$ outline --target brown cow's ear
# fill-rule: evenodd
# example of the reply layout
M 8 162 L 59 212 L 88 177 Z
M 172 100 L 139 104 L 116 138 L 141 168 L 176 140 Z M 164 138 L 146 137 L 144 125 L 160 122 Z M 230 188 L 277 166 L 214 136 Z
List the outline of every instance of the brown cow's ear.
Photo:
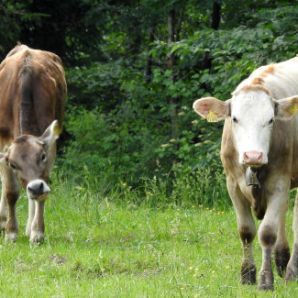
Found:
M 298 95 L 290 97 L 281 99 L 280 99 L 275 102 L 276 108 L 275 107 L 276 118 L 279 119 L 284 120 L 288 120 L 292 118 L 293 116 L 297 114 L 298 110 Z
M 52 145 L 58 139 L 61 132 L 61 129 L 59 125 L 57 120 L 54 120 L 45 131 L 41 137 L 41 140 L 48 145 Z
M 7 155 L 4 153 L 0 152 L 0 164 L 6 164 L 7 162 Z
M 229 100 L 225 101 L 222 101 L 212 97 L 205 97 L 207 98 L 203 98 L 196 100 L 193 104 L 193 108 L 197 114 L 198 114 L 209 122 L 217 122 L 223 120 L 227 117 L 230 116 L 230 102 Z

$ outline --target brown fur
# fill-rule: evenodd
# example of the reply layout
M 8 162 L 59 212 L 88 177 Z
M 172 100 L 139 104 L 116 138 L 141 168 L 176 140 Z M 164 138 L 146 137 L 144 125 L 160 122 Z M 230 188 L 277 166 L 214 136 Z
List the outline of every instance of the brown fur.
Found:
M 52 53 L 44 51 L 31 49 L 24 45 L 18 45 L 7 56 L 0 66 L 0 111 L 1 127 L 5 134 L 15 138 L 23 133 L 36 135 L 40 135 L 52 121 L 56 119 L 61 123 L 63 119 L 64 103 L 66 95 L 66 86 L 63 69 L 60 58 Z M 22 123 L 20 123 L 21 114 L 23 114 Z
M 30 182 L 41 180 L 42 184 L 41 192 L 33 195 L 34 190 L 30 189 L 31 193 L 30 199 L 44 199 L 50 189 L 46 183 L 55 158 L 56 150 L 56 130 L 60 131 L 57 122 L 61 127 L 64 115 L 64 108 L 67 90 L 63 67 L 60 58 L 56 55 L 50 52 L 32 49 L 24 45 L 18 45 L 10 51 L 0 66 L 0 117 L 1 121 L 0 134 L 0 151 L 9 145 L 9 149 L 1 161 L 5 160 L 1 174 L 3 192 L 1 202 L 1 212 L 0 225 L 5 228 L 7 239 L 15 242 L 17 234 L 17 223 L 15 211 L 15 205 L 18 198 L 18 186 L 17 177 L 21 181 L 21 185 L 29 189 Z M 29 222 L 26 232 L 32 242 L 40 242 L 43 238 L 44 228 L 43 203 L 40 203 L 37 220 L 30 219 L 33 223 Z M 7 202 L 7 222 L 5 223 L 6 211 L 4 207 Z M 47 132 L 47 136 L 43 135 Z
M 264 71 L 259 75 L 264 78 L 270 74 L 274 74 L 275 68 L 274 64 L 270 64 L 272 65 L 268 65 Z
M 254 91 L 262 91 L 268 94 L 269 95 L 271 95 L 269 90 L 264 86 L 266 77 L 271 74 L 274 74 L 275 68 L 274 64 L 270 65 L 268 65 L 258 76 L 254 77 L 250 83 L 251 84 L 246 85 L 241 88 L 241 91 L 247 92 Z
M 253 87 L 255 85 L 260 85 L 261 86 L 264 82 L 264 80 L 262 78 L 258 77 L 257 77 L 253 79 L 251 87 L 252 86 Z
M 261 85 L 263 82 L 264 81 L 259 81 L 259 78 L 257 78 L 253 80 L 252 85 L 247 85 L 241 88 L 241 91 L 247 92 L 256 91 L 262 91 L 269 95 L 270 95 L 270 93 L 268 89 Z M 262 80 L 261 78 L 260 80 Z

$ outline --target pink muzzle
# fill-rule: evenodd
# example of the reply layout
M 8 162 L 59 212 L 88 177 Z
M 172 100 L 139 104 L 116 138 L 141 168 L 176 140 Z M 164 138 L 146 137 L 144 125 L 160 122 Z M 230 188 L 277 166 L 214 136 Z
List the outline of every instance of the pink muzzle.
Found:
M 262 165 L 263 163 L 263 153 L 258 151 L 246 151 L 248 152 L 244 152 L 243 156 L 243 160 L 244 164 L 249 165 Z

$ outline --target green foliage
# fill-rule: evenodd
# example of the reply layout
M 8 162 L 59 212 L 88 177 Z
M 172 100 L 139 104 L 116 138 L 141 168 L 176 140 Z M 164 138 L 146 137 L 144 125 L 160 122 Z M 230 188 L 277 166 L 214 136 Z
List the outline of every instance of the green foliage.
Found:
M 4 11 L 0 33 L 3 50 L 8 50 L 14 40 L 25 38 L 31 45 L 55 51 L 66 61 L 69 97 L 65 128 L 70 136 L 63 149 L 64 154 L 59 158 L 59 167 L 63 176 L 71 177 L 83 188 L 87 186 L 95 191 L 99 189 L 104 193 L 118 192 L 124 199 L 131 190 L 139 194 L 139 198 L 152 192 L 152 204 L 173 202 L 181 205 L 185 201 L 199 204 L 216 205 L 227 201 L 222 167 L 219 157 L 219 152 L 222 123 L 210 124 L 200 119 L 192 110 L 192 103 L 197 98 L 210 95 L 227 100 L 236 86 L 258 66 L 287 59 L 296 55 L 298 5 L 287 1 L 221 0 L 221 21 L 219 30 L 211 29 L 214 0 L 206 2 L 170 0 L 161 2 L 155 0 L 129 1 L 75 0 L 64 2 L 54 0 L 51 6 L 47 1 L 32 0 L 27 1 L 5 1 L 0 7 Z
M 205 26 L 196 31 L 189 30 L 190 34 L 186 34 L 177 42 L 169 43 L 161 39 L 148 44 L 146 48 L 139 47 L 139 55 L 126 56 L 126 42 L 129 38 L 125 29 L 111 32 L 104 39 L 111 42 L 100 47 L 107 57 L 111 55 L 115 58 L 104 63 L 96 62 L 87 67 L 76 67 L 68 71 L 71 106 L 79 105 L 84 108 L 70 109 L 68 122 L 66 126 L 73 137 L 67 148 L 62 167 L 66 173 L 84 173 L 83 178 L 89 181 L 96 177 L 96 184 L 100 180 L 103 189 L 110 191 L 117 189 L 126 197 L 126 190 L 133 190 L 150 199 L 154 206 L 158 197 L 161 202 L 183 204 L 183 201 L 212 206 L 226 204 L 226 193 L 223 173 L 219 155 L 220 139 L 222 123 L 210 125 L 196 116 L 191 107 L 193 100 L 202 96 L 212 95 L 226 100 L 239 82 L 260 65 L 289 58 L 296 54 L 296 47 L 293 41 L 297 36 L 297 25 L 293 24 L 293 19 L 298 15 L 291 5 L 277 8 L 258 8 L 256 12 L 249 15 L 245 14 L 246 24 L 230 27 L 226 24 L 225 28 L 215 31 Z M 142 74 L 149 56 L 153 60 L 152 73 L 149 79 Z M 170 69 L 166 64 L 170 55 L 175 55 L 175 65 Z M 175 114 L 177 134 L 173 136 L 173 110 Z M 133 12 L 138 15 L 143 8 L 139 7 Z M 189 18 L 185 17 L 184 22 L 195 17 L 191 12 Z M 76 156 L 80 156 L 80 163 L 74 163 Z M 169 101 L 174 98 L 174 104 Z M 289 16 L 285 18 L 287 11 Z

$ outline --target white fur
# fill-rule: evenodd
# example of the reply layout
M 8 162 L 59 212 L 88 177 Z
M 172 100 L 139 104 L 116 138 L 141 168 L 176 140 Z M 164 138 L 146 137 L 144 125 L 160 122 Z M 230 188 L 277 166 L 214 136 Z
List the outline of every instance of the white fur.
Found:
M 31 231 L 32 223 L 35 213 L 35 203 L 32 199 L 28 198 L 28 218 L 26 228 L 26 234 L 29 238 L 30 237 Z
M 266 93 L 258 91 L 251 91 L 249 92 L 243 92 L 233 97 L 231 101 L 232 119 L 236 118 L 238 122 L 233 122 L 233 132 L 239 157 L 239 163 L 243 163 L 243 157 L 245 152 L 253 151 L 262 152 L 262 163 L 265 164 L 268 162 L 268 155 L 273 124 L 268 122 L 274 117 L 274 106 L 272 100 Z
M 15 242 L 17 239 L 17 233 L 11 232 L 9 233 L 5 233 L 5 241 L 8 242 Z
M 33 243 L 33 244 L 42 242 L 44 239 L 44 233 L 40 231 L 36 231 L 32 230 L 30 236 L 30 242 Z
M 30 242 L 33 243 L 38 243 L 43 241 L 44 237 L 44 232 L 43 228 L 44 222 L 44 202 L 42 201 L 34 201 L 35 205 L 34 213 L 34 217 L 31 224 L 30 238 Z

